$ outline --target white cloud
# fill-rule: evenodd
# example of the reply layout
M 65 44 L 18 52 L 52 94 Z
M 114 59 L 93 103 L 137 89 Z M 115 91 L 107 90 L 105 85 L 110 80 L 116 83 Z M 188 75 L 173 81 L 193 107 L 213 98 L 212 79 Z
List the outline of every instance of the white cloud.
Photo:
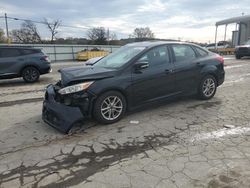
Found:
M 140 12 L 161 12 L 166 10 L 167 6 L 167 5 L 160 0 L 146 0 L 144 4 L 138 7 L 137 11 Z
M 14 16 L 18 15 L 29 16 L 27 17 L 32 16 L 35 14 L 32 12 L 27 12 L 22 10 L 18 7 L 14 5 L 8 3 L 2 2 L 1 1 L 0 8 L 0 12 L 4 14 L 4 13 L 8 13 L 6 14 Z

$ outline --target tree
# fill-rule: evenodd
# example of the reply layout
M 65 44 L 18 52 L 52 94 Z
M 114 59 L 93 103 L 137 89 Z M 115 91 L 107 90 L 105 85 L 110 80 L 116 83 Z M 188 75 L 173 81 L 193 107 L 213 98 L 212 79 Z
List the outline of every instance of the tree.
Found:
M 37 29 L 36 25 L 30 21 L 26 21 L 21 24 L 21 28 L 20 29 L 12 30 L 11 35 L 14 41 L 24 43 L 41 43 L 42 41 Z
M 151 39 L 155 38 L 154 34 L 150 29 L 149 27 L 144 27 L 146 28 L 136 28 L 133 33 L 132 36 L 137 39 L 142 40 L 147 39 Z M 131 38 L 131 35 L 130 36 Z
M 56 38 L 56 36 L 58 33 L 58 29 L 61 25 L 61 21 L 59 20 L 58 19 L 51 22 L 50 22 L 45 18 L 44 17 L 44 22 L 47 26 L 47 27 L 49 30 L 51 34 L 51 43 L 53 43 L 55 38 Z
M 109 39 L 110 41 L 117 40 L 117 36 L 116 33 L 111 33 L 109 37 Z
M 4 35 L 5 35 L 4 31 L 1 27 L 0 29 L 0 43 L 4 43 L 6 40 Z
M 96 27 L 89 29 L 87 33 L 88 38 L 91 40 L 92 44 L 98 44 L 103 45 L 101 44 L 106 44 L 107 40 L 107 35 L 106 31 L 104 27 Z

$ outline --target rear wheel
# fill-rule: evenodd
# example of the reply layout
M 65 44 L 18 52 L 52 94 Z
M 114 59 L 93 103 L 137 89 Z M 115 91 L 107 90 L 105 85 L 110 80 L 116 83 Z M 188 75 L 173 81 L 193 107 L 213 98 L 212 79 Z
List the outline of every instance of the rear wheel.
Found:
M 40 77 L 40 73 L 37 68 L 33 67 L 28 67 L 24 68 L 22 72 L 22 76 L 25 82 L 32 83 L 38 81 L 39 77 Z
M 99 123 L 108 124 L 114 123 L 118 121 L 122 118 L 125 113 L 126 109 L 126 101 L 124 97 L 120 92 L 114 91 L 110 91 L 108 92 L 107 92 L 98 97 L 94 105 L 93 114 L 94 117 Z
M 205 100 L 211 99 L 215 94 L 216 92 L 217 86 L 217 82 L 214 76 L 210 75 L 208 75 L 204 77 L 200 83 L 198 90 L 199 98 Z

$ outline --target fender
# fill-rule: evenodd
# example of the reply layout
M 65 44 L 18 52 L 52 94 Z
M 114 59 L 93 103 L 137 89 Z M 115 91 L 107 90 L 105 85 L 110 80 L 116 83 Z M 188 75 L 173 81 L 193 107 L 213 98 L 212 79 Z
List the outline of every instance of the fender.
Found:
M 212 75 L 216 74 L 216 73 L 218 70 L 216 66 L 214 65 L 206 65 L 208 66 L 204 66 L 201 70 L 201 75 L 203 76 L 209 74 L 214 74 Z

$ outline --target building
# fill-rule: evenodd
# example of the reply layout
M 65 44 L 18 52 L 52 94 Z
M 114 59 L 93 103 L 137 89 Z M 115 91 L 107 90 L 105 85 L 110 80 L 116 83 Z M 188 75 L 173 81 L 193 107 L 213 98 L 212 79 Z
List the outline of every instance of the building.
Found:
M 232 42 L 233 46 L 241 45 L 245 43 L 246 41 L 250 39 L 250 15 L 243 15 L 245 16 L 235 17 L 223 20 L 216 22 L 216 28 L 215 39 L 215 43 L 217 43 L 217 31 L 219 26 L 225 26 L 224 41 L 226 40 L 227 32 L 227 26 L 230 24 L 235 24 L 235 29 L 232 33 Z

